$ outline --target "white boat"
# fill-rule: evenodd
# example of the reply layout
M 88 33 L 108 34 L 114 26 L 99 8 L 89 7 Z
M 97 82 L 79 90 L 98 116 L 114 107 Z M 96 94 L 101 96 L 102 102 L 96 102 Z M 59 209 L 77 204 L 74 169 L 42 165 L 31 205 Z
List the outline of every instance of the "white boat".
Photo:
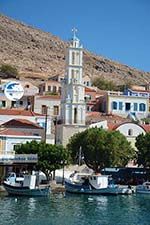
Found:
M 109 176 L 105 175 L 97 174 L 90 174 L 74 173 L 76 174 L 72 174 L 69 179 L 65 180 L 65 187 L 66 191 L 71 193 L 86 194 L 92 194 L 111 195 L 125 194 L 124 195 L 132 194 L 132 189 L 127 187 L 119 187 L 119 186 L 114 184 L 109 181 Z
M 15 173 L 11 174 L 3 183 L 4 188 L 5 188 L 9 195 L 27 196 L 45 196 L 49 195 L 50 191 L 50 186 L 46 184 L 39 184 L 37 177 L 35 174 L 31 175 L 24 175 L 24 177 L 15 177 Z
M 141 185 L 137 185 L 136 188 L 136 193 L 145 194 L 150 194 L 150 182 L 146 181 L 148 182 L 145 182 Z

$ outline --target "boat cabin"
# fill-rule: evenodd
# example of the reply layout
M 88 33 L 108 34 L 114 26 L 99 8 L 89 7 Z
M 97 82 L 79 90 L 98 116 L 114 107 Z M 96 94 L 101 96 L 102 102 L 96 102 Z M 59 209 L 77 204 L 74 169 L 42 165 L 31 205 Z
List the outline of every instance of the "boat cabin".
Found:
M 104 175 L 95 175 L 97 174 L 89 176 L 89 182 L 93 188 L 94 187 L 96 189 L 107 188 L 108 186 L 108 176 Z

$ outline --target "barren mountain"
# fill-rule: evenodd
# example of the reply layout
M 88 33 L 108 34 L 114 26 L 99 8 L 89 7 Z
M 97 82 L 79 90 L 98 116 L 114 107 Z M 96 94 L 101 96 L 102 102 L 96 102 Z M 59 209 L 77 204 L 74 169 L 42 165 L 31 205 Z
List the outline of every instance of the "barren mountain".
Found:
M 65 64 L 65 50 L 68 43 L 53 35 L 34 28 L 23 23 L 15 21 L 5 16 L 0 15 L 0 64 L 7 64 L 14 65 L 17 67 L 21 77 L 24 77 L 32 79 L 46 79 L 54 75 L 60 74 L 64 74 Z M 148 82 L 150 78 L 150 73 L 143 72 L 110 60 L 100 56 L 95 55 L 84 49 L 84 76 L 87 75 L 91 77 L 99 76 L 104 78 L 108 80 L 112 80 L 118 84 L 122 84 L 128 80 L 134 82 L 134 84 L 140 84 Z

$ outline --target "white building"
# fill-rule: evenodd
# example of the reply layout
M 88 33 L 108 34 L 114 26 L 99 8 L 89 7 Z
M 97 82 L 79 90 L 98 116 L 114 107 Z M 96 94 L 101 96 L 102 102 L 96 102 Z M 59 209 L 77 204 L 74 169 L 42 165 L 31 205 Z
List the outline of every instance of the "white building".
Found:
M 74 34 L 72 41 L 70 43 L 66 56 L 66 71 L 64 79 L 62 83 L 61 104 L 61 117 L 64 125 L 71 125 L 75 124 L 80 125 L 85 125 L 85 102 L 84 98 L 85 94 L 84 95 L 85 90 L 82 79 L 83 73 L 83 66 L 82 62 L 83 54 L 83 50 L 79 40 Z
M 134 120 L 138 120 L 142 118 L 146 118 L 148 116 L 149 112 L 149 96 L 147 95 L 141 95 L 137 93 L 135 94 L 137 95 L 132 94 L 128 91 L 124 92 L 120 92 L 108 91 L 106 95 L 103 98 L 103 105 L 102 107 L 104 112 L 110 114 L 110 113 L 119 115 L 123 117 L 130 117 Z
M 41 141 L 41 136 L 38 136 L 32 135 L 28 132 L 21 131 L 17 131 L 9 129 L 4 129 L 0 130 L 0 158 L 4 157 L 2 156 L 7 154 L 10 154 L 8 155 L 14 154 L 15 147 L 16 145 L 25 144 L 27 141 L 30 142 L 33 140 L 37 141 Z
M 39 91 L 38 87 L 37 87 L 30 82 L 26 81 L 14 80 L 1 80 L 0 93 L 0 108 L 15 108 L 30 109 L 28 108 L 33 109 L 33 103 L 34 97 Z M 7 83 L 8 85 L 8 82 L 13 82 L 11 81 L 15 82 L 19 82 L 23 88 L 24 92 L 22 98 L 17 101 L 12 101 L 5 97 L 4 90 Z
M 69 138 L 74 134 L 80 131 L 80 132 L 86 129 L 85 122 L 86 105 L 84 100 L 85 94 L 85 89 L 84 87 L 82 78 L 83 74 L 83 49 L 78 38 L 77 38 L 75 34 L 75 29 L 74 31 L 74 35 L 70 43 L 66 56 L 66 70 L 65 74 L 64 79 L 62 82 L 61 101 L 61 119 L 62 123 L 61 125 L 57 125 L 57 128 L 56 143 L 60 143 L 64 145 L 68 143 Z
M 33 112 L 34 111 L 19 109 L 15 108 L 17 109 L 0 109 L 0 125 L 6 122 L 11 120 L 16 119 L 28 120 L 36 124 L 37 124 L 43 128 L 47 127 L 46 128 L 46 137 L 47 143 L 49 143 L 53 144 L 54 142 L 54 135 L 52 135 L 51 130 L 52 130 L 51 125 L 52 120 L 50 116 L 47 116 L 47 119 L 46 116 L 46 115 Z
M 60 116 L 60 96 L 58 95 L 48 95 L 44 96 L 40 95 L 36 95 L 38 96 L 35 96 L 34 101 L 34 112 L 42 114 L 46 114 L 47 112 L 47 115 L 52 116 L 50 117 Z
M 113 124 L 108 124 L 108 129 L 111 130 L 116 130 L 123 134 L 131 144 L 133 148 L 134 147 L 136 149 L 135 145 L 136 139 L 137 136 L 143 133 L 143 134 L 147 134 L 145 133 L 150 132 L 150 125 L 142 124 L 138 124 L 131 122 L 124 122 L 126 123 L 115 124 L 111 125 Z

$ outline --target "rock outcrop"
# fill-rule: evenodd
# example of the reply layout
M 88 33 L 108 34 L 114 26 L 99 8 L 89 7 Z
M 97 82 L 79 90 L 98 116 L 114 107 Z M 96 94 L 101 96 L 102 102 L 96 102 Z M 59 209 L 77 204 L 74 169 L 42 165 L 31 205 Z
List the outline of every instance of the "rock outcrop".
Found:
M 15 65 L 18 69 L 20 76 L 35 80 L 36 79 L 45 80 L 52 76 L 60 74 L 60 75 L 64 74 L 65 64 L 65 51 L 68 43 L 53 35 L 32 27 L 20 22 L 18 22 L 0 14 L 0 64 L 6 64 Z M 117 84 L 122 84 L 128 81 L 134 82 L 134 84 L 142 84 L 148 82 L 150 78 L 150 73 L 148 73 L 134 69 L 128 66 L 112 61 L 101 56 L 94 55 L 94 54 L 84 49 L 84 75 L 87 75 L 93 78 L 94 76 L 102 77 L 108 80 L 113 80 Z

